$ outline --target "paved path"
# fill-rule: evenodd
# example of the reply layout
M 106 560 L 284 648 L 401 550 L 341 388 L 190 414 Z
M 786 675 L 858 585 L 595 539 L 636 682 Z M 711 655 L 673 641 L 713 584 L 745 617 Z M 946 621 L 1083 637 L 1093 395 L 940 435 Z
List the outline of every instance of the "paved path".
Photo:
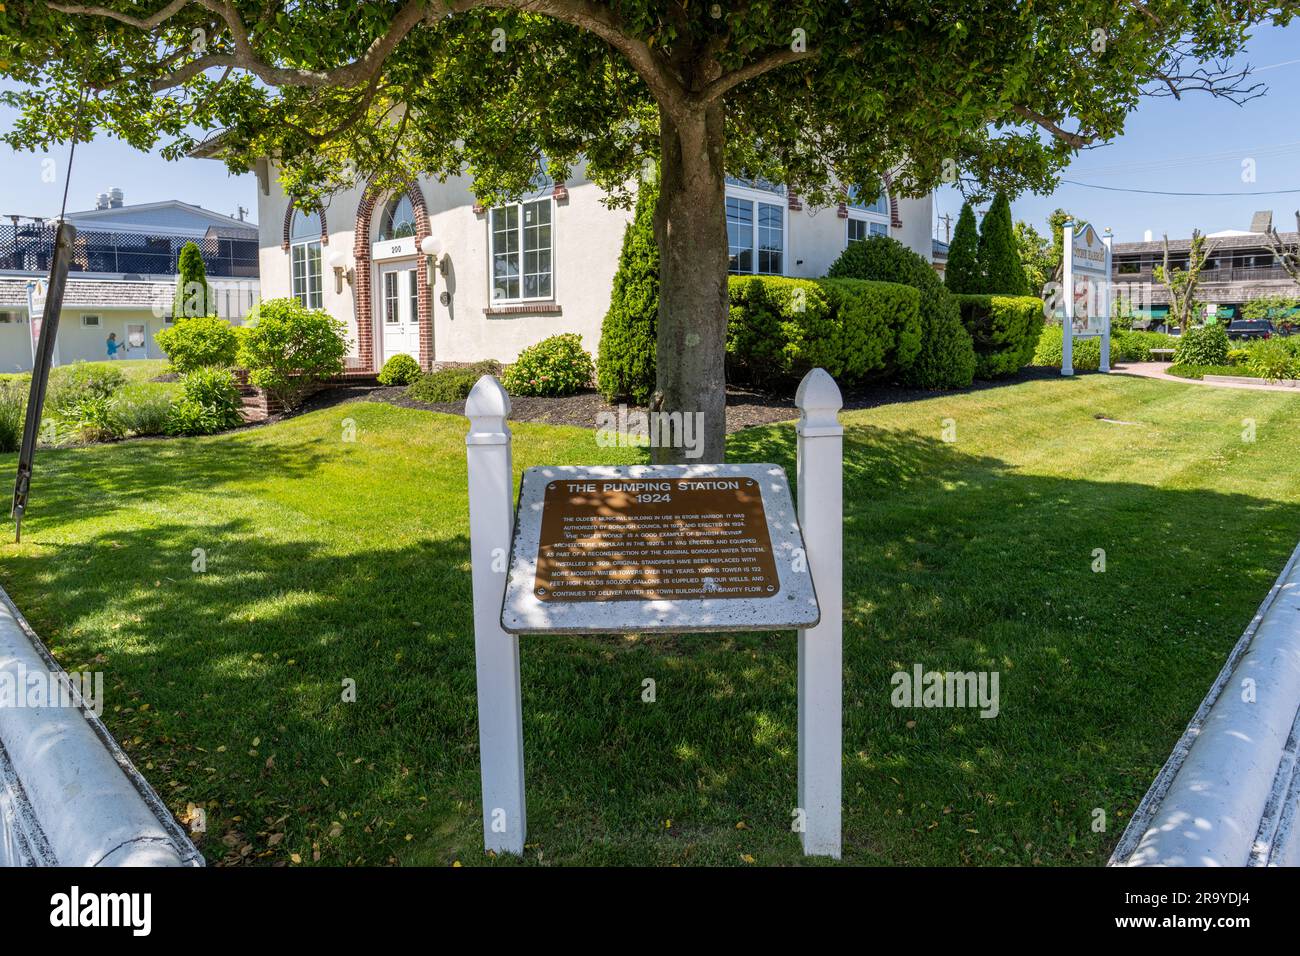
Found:
M 1300 394 L 1300 388 L 1291 385 L 1271 384 L 1262 380 L 1249 383 L 1223 382 L 1210 382 L 1179 377 L 1168 374 L 1169 363 L 1156 362 L 1140 362 L 1114 365 L 1112 371 L 1119 374 L 1125 374 L 1188 384 L 1197 384 L 1212 387 L 1253 390 L 1284 391 L 1293 394 Z

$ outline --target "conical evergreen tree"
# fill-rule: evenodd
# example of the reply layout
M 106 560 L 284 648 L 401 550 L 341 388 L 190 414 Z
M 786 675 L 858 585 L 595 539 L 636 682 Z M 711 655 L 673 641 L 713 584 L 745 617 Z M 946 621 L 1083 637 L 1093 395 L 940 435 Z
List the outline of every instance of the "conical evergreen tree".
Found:
M 1009 202 L 1005 194 L 999 191 L 981 225 L 978 247 L 978 258 L 984 285 L 982 291 L 990 294 L 1013 295 L 1028 295 L 1028 285 L 1015 238 Z
M 625 230 L 618 268 L 614 279 L 610 307 L 603 321 L 597 359 L 597 386 L 605 399 L 626 398 L 638 404 L 645 404 L 653 393 L 656 381 L 656 343 L 659 300 L 659 253 L 654 234 L 654 213 L 658 192 L 657 181 L 643 181 L 639 190 L 634 218 Z
M 179 272 L 173 306 L 173 319 L 178 320 L 184 318 L 214 314 L 216 302 L 211 288 L 207 283 L 205 267 L 199 247 L 193 242 L 187 242 L 181 251 L 179 258 Z
M 945 284 L 951 293 L 978 293 L 984 291 L 984 283 L 978 260 L 978 249 L 979 239 L 976 220 L 969 203 L 965 202 L 962 206 L 949 248 L 947 264 L 945 268 Z

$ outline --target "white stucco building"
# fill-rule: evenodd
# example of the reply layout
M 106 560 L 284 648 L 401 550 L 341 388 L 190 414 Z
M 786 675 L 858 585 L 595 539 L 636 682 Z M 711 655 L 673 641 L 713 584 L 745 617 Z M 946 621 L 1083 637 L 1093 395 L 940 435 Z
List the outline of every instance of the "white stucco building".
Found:
M 126 206 L 119 189 L 100 194 L 94 209 L 66 214 L 65 219 L 77 229 L 53 358 L 54 364 L 107 359 L 107 339 L 111 333 L 121 345 L 117 358 L 164 358 L 154 338 L 170 322 L 179 253 L 191 241 L 200 247 L 220 315 L 238 323 L 259 298 L 256 224 L 174 200 Z M 33 319 L 42 315 L 55 236 L 55 222 L 14 216 L 9 224 L 0 224 L 0 373 L 31 370 L 34 348 Z
M 468 177 L 411 179 L 401 191 L 385 191 L 363 183 L 332 195 L 320 208 L 294 209 L 278 183 L 273 163 L 260 162 L 255 170 L 259 179 L 260 277 L 263 297 L 295 296 L 308 306 L 323 308 L 346 323 L 350 342 L 349 369 L 356 373 L 375 372 L 395 353 L 411 354 L 426 370 L 436 362 L 513 361 L 521 349 L 559 332 L 578 332 L 588 351 L 595 355 L 629 212 L 602 205 L 602 190 L 578 171 L 565 183 L 547 182 L 517 204 L 489 209 L 476 205 Z M 888 234 L 931 260 L 931 199 L 905 200 L 883 195 L 875 203 L 812 209 L 781 187 L 761 187 L 736 181 L 727 188 L 727 213 L 733 272 L 821 277 L 850 241 L 874 233 Z M 437 267 L 421 250 L 438 247 Z

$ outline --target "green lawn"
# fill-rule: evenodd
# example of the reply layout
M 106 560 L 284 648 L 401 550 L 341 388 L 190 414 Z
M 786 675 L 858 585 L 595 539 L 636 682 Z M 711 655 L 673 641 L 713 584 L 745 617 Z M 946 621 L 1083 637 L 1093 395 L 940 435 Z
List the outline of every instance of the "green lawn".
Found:
M 99 366 L 110 366 L 120 371 L 128 383 L 150 380 L 166 371 L 169 363 L 166 359 L 139 359 L 135 360 L 124 360 L 85 362 L 80 364 Z M 30 381 L 31 372 L 0 373 L 0 382 L 11 380 Z
M 1300 534 L 1300 397 L 1092 374 L 847 413 L 844 859 L 881 864 L 1101 864 Z M 210 828 L 201 845 L 211 861 L 441 864 L 482 862 L 462 419 L 362 402 L 227 436 L 41 451 L 22 546 L 0 545 L 0 580 L 68 668 L 106 671 L 106 723 L 175 811 L 204 803 Z M 796 779 L 796 641 L 782 635 L 526 638 L 522 652 L 531 860 L 544 863 L 771 864 L 803 860 L 789 826 Z M 1000 716 L 982 720 L 974 710 L 897 710 L 890 705 L 890 674 L 919 662 L 929 669 L 999 671 Z M 637 452 L 597 448 L 592 433 L 566 427 L 515 425 L 515 465 L 633 461 Z M 793 470 L 793 429 L 785 424 L 732 436 L 732 460 L 774 460 Z M 640 702 L 643 678 L 657 680 L 657 703 Z M 207 573 L 192 572 L 193 549 L 206 549 Z M 356 703 L 339 699 L 346 678 L 357 681 Z M 1108 830 L 1092 832 L 1093 809 L 1106 810 Z M 1106 549 L 1106 573 L 1092 572 L 1095 548 Z M 957 442 L 942 441 L 943 419 L 955 420 Z M 346 418 L 358 424 L 357 442 L 342 441 Z M 14 456 L 0 457 L 0 475 L 11 481 Z M 1255 441 L 1243 442 L 1243 419 L 1255 420 Z

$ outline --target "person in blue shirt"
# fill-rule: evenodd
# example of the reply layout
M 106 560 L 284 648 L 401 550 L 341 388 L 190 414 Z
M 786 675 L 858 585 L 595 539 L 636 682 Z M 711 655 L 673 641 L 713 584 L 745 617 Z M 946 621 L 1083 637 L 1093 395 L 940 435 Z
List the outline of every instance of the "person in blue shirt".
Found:
M 110 333 L 106 342 L 107 353 L 108 359 L 113 360 L 117 358 L 117 354 L 120 346 L 116 338 L 116 333 Z

